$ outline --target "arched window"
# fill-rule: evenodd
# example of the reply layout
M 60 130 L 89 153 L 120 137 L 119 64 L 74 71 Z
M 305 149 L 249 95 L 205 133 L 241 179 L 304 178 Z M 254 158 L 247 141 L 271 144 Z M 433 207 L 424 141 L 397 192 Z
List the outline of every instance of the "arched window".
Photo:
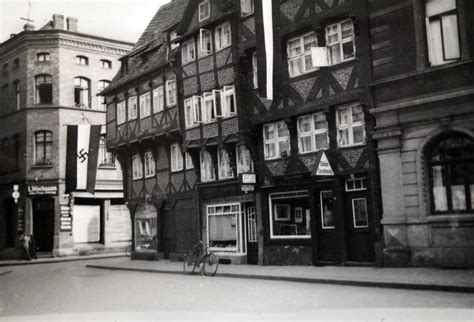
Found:
M 52 79 L 51 75 L 39 75 L 35 77 L 36 99 L 36 104 L 51 104 L 52 102 Z
M 466 211 L 474 209 L 474 140 L 466 135 L 459 133 L 452 133 L 448 135 L 442 135 L 438 137 L 428 146 L 427 157 L 427 163 L 430 182 L 431 202 L 433 212 L 439 213 L 446 212 L 457 212 Z
M 74 80 L 74 100 L 76 107 L 85 108 L 90 108 L 90 81 L 86 78 L 80 77 L 76 77 Z
M 52 162 L 52 148 L 53 144 L 52 137 L 52 131 L 39 131 L 35 133 L 35 165 L 50 165 Z

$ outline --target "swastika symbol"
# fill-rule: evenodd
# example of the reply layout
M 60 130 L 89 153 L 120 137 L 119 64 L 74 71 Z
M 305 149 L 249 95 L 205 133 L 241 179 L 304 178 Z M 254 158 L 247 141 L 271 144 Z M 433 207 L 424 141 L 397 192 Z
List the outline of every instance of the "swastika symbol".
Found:
M 81 163 L 83 163 L 87 160 L 88 154 L 88 153 L 83 150 L 85 149 L 81 149 L 78 154 L 78 158 L 81 159 Z

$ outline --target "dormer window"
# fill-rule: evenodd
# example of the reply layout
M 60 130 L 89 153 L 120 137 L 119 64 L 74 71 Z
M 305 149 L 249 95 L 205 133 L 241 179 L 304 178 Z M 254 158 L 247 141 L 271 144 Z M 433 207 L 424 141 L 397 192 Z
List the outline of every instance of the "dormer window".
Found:
M 177 37 L 177 35 L 176 31 L 171 31 L 169 34 L 170 45 L 170 49 L 172 50 L 178 47 L 179 47 L 179 43 L 174 43 L 174 41 Z
M 112 67 L 112 62 L 109 60 L 102 59 L 101 61 L 100 59 L 100 64 L 101 68 L 107 69 L 111 69 Z
M 204 20 L 209 18 L 210 16 L 210 4 L 209 0 L 205 0 L 199 4 L 199 10 L 198 8 L 199 14 L 199 22 L 204 21 Z
M 76 56 L 76 64 L 81 65 L 88 65 L 89 63 L 88 57 L 84 56 Z

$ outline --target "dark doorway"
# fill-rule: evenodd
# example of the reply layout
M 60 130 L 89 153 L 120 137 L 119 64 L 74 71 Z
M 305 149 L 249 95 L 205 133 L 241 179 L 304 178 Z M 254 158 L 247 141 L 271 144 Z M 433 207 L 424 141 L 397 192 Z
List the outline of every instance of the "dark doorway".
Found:
M 174 219 L 172 229 L 173 227 L 174 236 L 168 236 L 168 238 L 173 238 L 174 243 L 174 252 L 182 254 L 191 250 L 194 245 L 199 241 L 200 237 L 199 210 L 199 204 L 196 196 L 179 199 L 177 200 L 172 212 L 170 212 Z M 171 221 L 167 223 L 171 226 Z
M 36 239 L 37 251 L 46 252 L 52 251 L 54 243 L 54 229 L 55 207 L 53 198 L 45 197 L 41 197 L 33 199 L 33 233 Z
M 15 247 L 15 240 L 17 233 L 17 223 L 18 209 L 17 205 L 12 198 L 10 198 L 5 200 L 3 204 L 5 212 L 5 243 L 5 247 Z
M 245 215 L 244 219 L 246 219 L 247 233 L 247 263 L 250 264 L 254 264 L 254 265 L 258 264 L 258 248 L 257 219 L 256 210 L 253 203 L 245 204 Z

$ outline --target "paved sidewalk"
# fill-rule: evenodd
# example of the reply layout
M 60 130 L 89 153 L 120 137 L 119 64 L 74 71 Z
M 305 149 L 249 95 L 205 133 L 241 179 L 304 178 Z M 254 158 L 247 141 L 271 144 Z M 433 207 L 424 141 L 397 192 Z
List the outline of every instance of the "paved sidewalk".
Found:
M 14 259 L 12 260 L 0 260 L 0 267 L 5 266 L 29 265 L 40 264 L 45 264 L 61 262 L 78 261 L 87 260 L 106 259 L 122 257 L 125 258 L 124 253 L 122 252 L 120 253 L 114 253 L 96 254 L 90 255 L 72 256 L 54 257 L 50 256 L 44 257 L 38 257 L 38 259 L 32 259 L 31 261 Z
M 363 286 L 446 291 L 474 293 L 474 269 L 448 269 L 426 268 L 388 268 L 327 266 L 323 267 L 307 266 L 266 266 L 244 265 L 225 265 L 221 264 L 216 275 L 220 277 L 243 278 L 299 282 L 333 284 Z M 182 267 L 182 262 L 171 262 L 167 260 L 155 261 L 140 261 L 122 257 L 123 258 L 108 259 L 93 265 L 86 265 L 90 268 L 114 270 L 122 270 L 168 274 L 183 274 Z

